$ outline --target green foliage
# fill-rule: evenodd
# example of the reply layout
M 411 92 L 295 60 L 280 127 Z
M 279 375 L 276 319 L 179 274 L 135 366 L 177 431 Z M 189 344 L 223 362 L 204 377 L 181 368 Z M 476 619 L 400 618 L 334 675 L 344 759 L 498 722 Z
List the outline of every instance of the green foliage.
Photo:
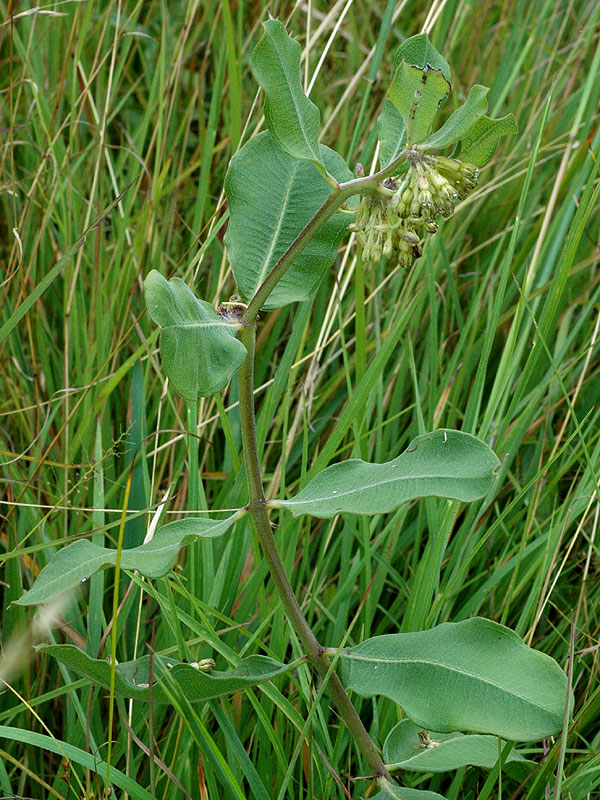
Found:
M 280 21 L 272 19 L 263 23 L 264 35 L 254 49 L 252 63 L 254 75 L 265 92 L 265 118 L 272 137 L 280 148 L 294 159 L 309 160 L 324 169 L 325 163 L 319 145 L 320 123 L 320 112 L 305 94 L 301 81 L 300 68 L 301 45 L 288 35 L 284 26 Z
M 500 138 L 517 132 L 516 122 L 512 113 L 496 121 L 486 117 L 488 88 L 477 84 L 472 87 L 467 99 L 434 134 L 428 135 L 439 109 L 451 91 L 450 72 L 448 64 L 432 45 L 425 33 L 406 40 L 397 50 L 394 60 L 394 75 L 389 91 L 389 98 L 400 114 L 402 121 L 396 120 L 386 103 L 380 117 L 379 130 L 382 154 L 381 160 L 382 166 L 388 163 L 394 153 L 394 130 L 398 144 L 404 138 L 409 146 L 420 145 L 421 150 L 442 149 L 462 140 L 454 155 L 460 155 L 462 161 L 480 168 L 488 163 L 494 155 Z
M 401 154 L 406 145 L 406 130 L 402 115 L 396 106 L 387 98 L 377 121 L 377 130 L 380 143 L 380 163 L 382 168 L 386 166 Z
M 385 781 L 383 790 L 372 796 L 374 800 L 389 800 L 389 798 L 397 798 L 397 800 L 447 800 L 445 797 L 436 792 L 425 790 L 412 789 L 395 785 Z
M 458 623 L 444 623 L 426 631 L 378 636 L 341 652 L 342 677 L 347 687 L 366 697 L 382 694 L 400 704 L 413 722 L 425 729 L 444 732 L 460 730 L 491 734 L 515 741 L 539 740 L 557 733 L 561 729 L 568 696 L 567 677 L 557 663 L 546 655 L 530 648 L 511 630 L 493 621 L 477 617 Z
M 121 551 L 120 564 L 122 569 L 136 570 L 147 577 L 154 578 L 163 576 L 172 568 L 182 547 L 197 539 L 219 537 L 225 534 L 239 518 L 239 513 L 221 521 L 208 518 L 188 518 L 163 525 L 149 541 L 139 546 Z M 49 602 L 58 595 L 75 588 L 99 570 L 117 565 L 118 550 L 100 546 L 83 538 L 61 549 L 51 561 L 41 570 L 31 589 L 15 602 L 24 605 L 31 605 Z
M 513 114 L 509 114 L 504 117 L 495 120 L 485 116 L 479 117 L 473 124 L 470 130 L 465 135 L 456 154 L 462 160 L 480 167 L 488 163 L 495 153 L 499 139 L 503 136 L 516 133 L 517 128 Z
M 394 254 L 361 264 L 347 237 L 338 258 L 306 301 L 259 314 L 254 390 L 259 458 L 267 498 L 291 497 L 329 464 L 357 457 L 377 465 L 395 458 L 419 432 L 460 427 L 488 442 L 503 461 L 490 494 L 472 506 L 429 500 L 404 504 L 387 515 L 316 518 L 271 515 L 285 571 L 319 642 L 337 649 L 374 637 L 482 615 L 503 622 L 533 647 L 568 667 L 576 702 L 560 736 L 526 748 L 537 769 L 522 786 L 514 762 L 442 772 L 400 770 L 395 782 L 352 780 L 371 772 L 323 683 L 304 662 L 292 673 L 213 701 L 190 703 L 176 685 L 168 705 L 114 698 L 47 653 L 30 651 L 28 638 L 70 642 L 105 660 L 107 633 L 115 631 L 115 659 L 124 664 L 154 652 L 195 663 L 212 654 L 221 666 L 263 651 L 280 663 L 307 652 L 288 620 L 250 524 L 181 550 L 174 567 L 155 583 L 125 569 L 118 576 L 118 609 L 113 609 L 113 575 L 98 571 L 64 607 L 58 630 L 41 629 L 50 611 L 17 604 L 50 559 L 76 537 L 114 550 L 118 522 L 127 504 L 127 532 L 141 537 L 148 515 L 168 495 L 168 520 L 194 508 L 222 518 L 249 502 L 241 449 L 239 393 L 235 379 L 219 393 L 186 403 L 165 381 L 156 328 L 141 302 L 140 281 L 151 268 L 180 278 L 214 305 L 237 292 L 222 241 L 229 220 L 223 186 L 230 156 L 262 126 L 262 101 L 251 73 L 251 55 L 272 5 L 260 3 L 107 2 L 62 4 L 59 14 L 10 12 L 2 33 L 4 191 L 1 195 L 0 284 L 2 523 L 2 677 L 0 785 L 2 796 L 102 798 L 104 786 L 133 798 L 318 798 L 408 797 L 487 798 L 501 796 L 534 800 L 549 795 L 585 800 L 598 794 L 598 590 L 594 506 L 600 462 L 598 395 L 597 157 L 600 62 L 597 3 L 510 3 L 473 14 L 472 4 L 447 3 L 431 16 L 418 4 L 345 4 L 334 20 L 327 4 L 279 4 L 276 11 L 303 48 L 302 81 L 321 110 L 320 141 L 370 170 L 379 132 L 382 160 L 400 157 L 393 170 L 399 189 L 406 177 L 403 117 L 385 96 L 394 68 L 391 55 L 401 37 L 426 28 L 430 32 L 400 45 L 400 61 L 449 73 L 432 42 L 452 64 L 454 91 L 433 122 L 434 139 L 479 82 L 489 84 L 489 118 L 515 111 L 521 133 L 485 143 L 479 163 L 500 151 L 479 178 L 483 189 L 466 197 L 434 237 L 417 227 L 423 257 L 399 271 Z M 382 743 L 402 713 L 384 694 L 365 701 L 351 695 L 374 743 Z M 462 140 L 440 152 L 467 160 Z M 315 168 L 308 176 L 335 192 Z M 437 754 L 410 746 L 415 757 Z
M 172 703 L 174 693 L 179 692 L 190 702 L 199 702 L 231 694 L 270 680 L 289 671 L 289 667 L 265 656 L 253 655 L 241 660 L 235 667 L 227 671 L 209 670 L 168 657 L 154 655 L 152 667 L 152 701 L 159 704 Z M 93 658 L 73 645 L 43 645 L 37 648 L 39 653 L 51 655 L 67 667 L 98 685 L 110 688 L 112 667 L 107 660 Z M 117 694 L 147 702 L 150 698 L 150 655 L 132 661 L 116 664 L 114 689 Z
M 439 70 L 449 84 L 451 80 L 451 71 L 447 62 L 432 44 L 427 34 L 419 34 L 408 38 L 397 48 L 393 58 L 393 68 L 394 74 L 403 63 L 416 67 L 423 71 L 428 65 L 435 70 Z
M 246 300 L 250 300 L 274 266 L 330 194 L 331 188 L 312 163 L 293 159 L 277 146 L 269 132 L 264 132 L 250 140 L 232 159 L 226 176 L 225 187 L 229 203 L 230 219 L 225 239 L 228 255 L 240 294 Z M 326 271 L 335 258 L 340 241 L 346 230 L 348 219 L 344 214 L 334 214 L 321 228 L 274 289 L 264 307 L 270 309 L 310 298 L 321 282 Z M 320 151 L 328 170 L 342 182 L 353 177 L 342 158 L 331 149 L 321 146 Z
M 409 719 L 402 719 L 389 733 L 384 743 L 383 750 L 384 759 L 389 769 L 423 772 L 445 772 L 469 766 L 476 766 L 491 770 L 498 761 L 499 745 L 497 737 L 485 735 L 468 735 L 455 731 L 451 733 L 432 733 L 422 730 Z M 517 780 L 522 782 L 537 764 L 512 749 L 508 756 L 505 765 L 507 772 Z
M 185 283 L 177 277 L 168 281 L 154 269 L 148 275 L 144 283 L 147 308 L 152 319 L 161 329 L 160 343 L 164 368 L 175 389 L 186 399 L 193 401 L 222 389 L 244 360 L 246 353 L 244 346 L 235 338 L 238 325 L 224 321 L 210 304 L 197 298 Z
M 370 464 L 358 459 L 352 459 L 330 466 L 315 477 L 293 498 L 272 503 L 289 511 L 295 516 L 307 514 L 323 518 L 331 517 L 339 513 L 349 513 L 371 515 L 389 512 L 406 502 L 422 497 L 443 497 L 470 502 L 484 497 L 491 488 L 494 476 L 500 465 L 498 458 L 485 443 L 473 436 L 459 431 L 440 430 L 415 438 L 401 455 L 391 461 L 381 464 Z
M 439 109 L 451 91 L 451 85 L 440 70 L 435 69 L 428 64 L 421 68 L 409 64 L 405 61 L 401 61 L 395 73 L 389 92 L 389 98 L 401 113 L 407 133 L 407 145 L 411 147 L 423 141 L 427 136 Z
M 471 89 L 468 97 L 464 104 L 455 111 L 439 130 L 425 140 L 424 146 L 431 148 L 444 148 L 455 143 L 467 135 L 472 135 L 473 128 L 477 119 L 486 113 L 488 107 L 487 96 L 489 90 L 486 86 L 474 85 Z M 474 162 L 477 167 L 483 165 Z

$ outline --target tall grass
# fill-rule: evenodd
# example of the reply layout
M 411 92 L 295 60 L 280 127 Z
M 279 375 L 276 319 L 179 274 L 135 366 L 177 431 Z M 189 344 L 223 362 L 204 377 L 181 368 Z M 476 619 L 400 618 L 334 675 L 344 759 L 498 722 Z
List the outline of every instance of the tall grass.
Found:
M 306 82 L 325 122 L 324 140 L 344 154 L 351 166 L 375 158 L 375 119 L 385 95 L 393 50 L 405 37 L 425 29 L 453 67 L 455 106 L 474 82 L 489 85 L 493 115 L 515 112 L 520 133 L 502 146 L 476 192 L 427 244 L 423 258 L 406 272 L 384 264 L 363 275 L 348 241 L 313 301 L 263 315 L 259 332 L 258 431 L 271 496 L 293 490 L 334 458 L 391 459 L 417 434 L 443 425 L 478 433 L 503 459 L 500 488 L 489 504 L 466 508 L 430 500 L 369 521 L 341 517 L 327 522 L 281 518 L 277 541 L 308 618 L 321 641 L 331 644 L 483 614 L 515 628 L 525 640 L 568 666 L 569 648 L 576 703 L 559 762 L 559 741 L 529 749 L 541 766 L 522 788 L 504 775 L 504 797 L 543 798 L 557 773 L 562 797 L 580 800 L 600 796 L 598 522 L 600 348 L 598 238 L 599 6 L 590 0 L 287 3 L 202 0 L 0 3 L 0 182 L 1 188 L 0 428 L 3 665 L 18 662 L 0 698 L 0 790 L 6 797 L 102 797 L 107 759 L 123 776 L 116 791 L 133 798 L 359 798 L 370 783 L 348 779 L 359 762 L 351 741 L 306 669 L 255 690 L 197 707 L 179 695 L 168 708 L 116 699 L 110 731 L 107 693 L 28 649 L 29 612 L 13 605 L 57 548 L 82 535 L 104 544 L 138 545 L 162 500 L 165 517 L 237 508 L 246 502 L 235 388 L 191 406 L 166 389 L 152 325 L 145 314 L 140 284 L 151 267 L 183 278 L 208 301 L 225 300 L 234 290 L 222 241 L 228 214 L 221 189 L 229 157 L 262 125 L 260 105 L 248 57 L 269 12 L 285 21 L 303 45 Z M 114 624 L 119 662 L 153 650 L 194 660 L 213 655 L 222 668 L 249 652 L 265 652 L 283 660 L 299 653 L 249 527 L 237 526 L 235 535 L 189 551 L 173 575 L 151 584 L 134 575 L 97 574 L 60 613 L 61 625 L 46 636 L 107 657 Z M 485 772 L 474 768 L 447 775 L 403 775 L 404 783 L 443 792 L 450 800 L 491 796 Z M 363 720 L 385 734 L 400 717 L 392 702 L 361 702 Z

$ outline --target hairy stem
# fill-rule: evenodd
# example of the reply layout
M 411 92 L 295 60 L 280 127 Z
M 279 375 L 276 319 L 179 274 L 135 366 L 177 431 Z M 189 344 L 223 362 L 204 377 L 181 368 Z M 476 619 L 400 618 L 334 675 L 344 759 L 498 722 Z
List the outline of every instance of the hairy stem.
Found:
M 248 351 L 247 357 L 238 372 L 239 394 L 242 440 L 249 492 L 248 510 L 252 517 L 260 544 L 288 618 L 304 647 L 310 663 L 321 678 L 325 680 L 330 666 L 324 648 L 320 645 L 305 618 L 289 581 L 272 532 L 265 499 L 256 436 L 254 401 L 254 367 L 256 324 L 254 320 L 239 331 L 238 336 Z M 375 778 L 390 777 L 376 748 L 335 671 L 329 675 L 327 686 L 328 693 L 335 704 L 338 712 L 353 736 L 358 747 Z

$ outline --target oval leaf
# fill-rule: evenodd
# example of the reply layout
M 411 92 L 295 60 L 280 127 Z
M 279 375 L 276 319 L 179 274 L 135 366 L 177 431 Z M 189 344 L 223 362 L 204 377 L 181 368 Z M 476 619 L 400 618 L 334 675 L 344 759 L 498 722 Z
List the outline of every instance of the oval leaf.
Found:
M 449 83 L 451 80 L 451 73 L 449 65 L 436 48 L 434 47 L 426 34 L 418 34 L 407 39 L 398 47 L 394 55 L 393 66 L 395 71 L 402 61 L 406 61 L 410 65 L 423 68 L 428 64 L 435 69 L 440 70 Z
M 461 730 L 490 734 L 514 741 L 538 740 L 557 733 L 561 729 L 567 694 L 567 676 L 552 658 L 530 648 L 511 630 L 500 624 L 481 618 L 474 618 L 458 623 L 444 623 L 428 631 L 386 635 L 372 638 L 352 648 L 343 650 L 340 658 L 343 683 L 363 696 L 384 695 L 399 703 L 413 722 L 428 730 L 447 732 Z
M 144 576 L 154 578 L 163 576 L 173 567 L 180 549 L 191 540 L 207 537 L 211 538 L 223 535 L 245 512 L 241 511 L 222 521 L 206 518 L 195 518 L 176 521 L 162 526 L 150 541 L 137 547 L 122 550 L 120 564 L 122 569 L 138 570 Z M 77 586 L 99 570 L 116 565 L 117 550 L 99 546 L 88 540 L 82 539 L 61 549 L 40 572 L 31 589 L 15 602 L 22 605 L 33 605 L 47 602 L 57 595 Z
M 252 57 L 252 66 L 255 77 L 265 92 L 265 118 L 271 135 L 279 147 L 295 159 L 308 160 L 322 166 L 323 162 L 318 142 L 320 131 L 320 113 L 317 107 L 306 95 L 302 86 L 300 65 L 301 45 L 288 35 L 283 24 L 277 20 L 273 19 L 264 23 L 264 35 L 255 48 Z
M 171 658 L 154 656 L 152 698 L 154 703 L 171 703 L 172 692 L 169 688 L 169 682 L 174 682 L 190 702 L 204 701 L 233 693 L 269 680 L 288 671 L 292 668 L 263 655 L 252 655 L 240 661 L 236 667 L 226 671 L 205 671 Z M 93 658 L 73 645 L 41 645 L 36 648 L 39 652 L 53 656 L 68 667 L 99 685 L 109 688 L 111 684 L 111 665 L 107 660 Z M 115 669 L 115 691 L 124 696 L 147 701 L 149 697 L 149 677 L 150 659 L 148 655 L 134 661 L 119 663 Z
M 404 719 L 391 730 L 384 744 L 383 753 L 386 766 L 391 770 L 401 769 L 423 772 L 443 772 L 467 766 L 476 766 L 491 770 L 498 761 L 498 738 L 490 735 L 466 735 L 460 732 L 446 733 L 432 733 L 420 731 L 418 726 L 408 719 Z M 516 778 L 522 780 L 536 767 L 536 763 L 526 759 L 514 750 L 509 753 L 504 769 Z M 419 734 L 427 733 L 428 743 L 424 745 Z
M 471 434 L 449 430 L 439 430 L 415 438 L 401 455 L 387 463 L 373 464 L 357 459 L 351 459 L 331 466 L 321 472 L 294 497 L 283 501 L 271 501 L 271 505 L 280 506 L 295 515 L 308 514 L 325 518 L 342 512 L 369 515 L 389 512 L 403 503 L 422 497 L 433 496 L 450 498 L 468 502 L 483 498 L 490 488 L 500 461 L 486 444 Z
M 237 325 L 226 322 L 218 316 L 213 306 L 198 299 L 184 282 L 177 277 L 167 281 L 157 270 L 152 270 L 145 280 L 144 287 L 147 307 L 152 320 L 161 327 L 160 342 L 161 352 L 164 368 L 175 389 L 185 398 L 192 401 L 201 396 L 211 395 L 223 388 L 247 356 L 245 347 L 236 337 Z
M 273 267 L 330 194 L 331 188 L 312 163 L 292 159 L 276 145 L 269 132 L 263 132 L 249 141 L 231 160 L 224 186 L 229 200 L 230 219 L 225 240 L 228 255 L 240 294 L 246 301 L 250 300 Z M 323 225 L 274 289 L 264 307 L 270 309 L 309 298 L 336 257 L 339 244 L 348 224 L 348 215 L 336 213 Z M 321 150 L 328 171 L 341 181 L 350 180 L 352 175 L 340 155 L 323 146 Z
M 487 95 L 489 88 L 481 85 L 474 85 L 471 89 L 468 97 L 465 103 L 453 112 L 441 128 L 433 134 L 422 144 L 423 148 L 443 148 L 455 143 L 469 134 L 478 118 L 484 115 L 488 108 Z
M 417 144 L 426 138 L 432 126 L 433 121 L 441 105 L 450 93 L 451 85 L 440 70 L 435 69 L 428 64 L 422 68 L 410 65 L 405 61 L 401 61 L 392 81 L 389 91 L 389 98 L 401 113 L 407 132 L 407 144 L 411 146 Z
M 515 119 L 511 113 L 503 117 L 495 120 L 485 116 L 478 118 L 469 132 L 462 141 L 456 155 L 460 155 L 460 160 L 481 167 L 490 161 L 496 151 L 499 139 L 503 136 L 516 133 L 517 127 Z

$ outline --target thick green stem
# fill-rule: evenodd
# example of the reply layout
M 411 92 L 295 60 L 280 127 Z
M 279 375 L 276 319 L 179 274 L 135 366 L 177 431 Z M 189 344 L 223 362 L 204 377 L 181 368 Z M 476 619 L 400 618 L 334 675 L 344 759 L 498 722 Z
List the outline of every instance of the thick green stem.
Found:
M 305 618 L 289 581 L 273 535 L 265 501 L 256 435 L 254 403 L 254 365 L 256 324 L 253 319 L 248 325 L 240 330 L 238 336 L 248 351 L 247 357 L 238 372 L 240 412 L 243 449 L 249 492 L 248 510 L 252 517 L 260 544 L 288 618 L 304 647 L 310 663 L 321 678 L 326 679 L 330 665 L 324 649 L 317 640 Z M 327 688 L 340 716 L 346 724 L 375 778 L 390 777 L 376 748 L 335 671 L 329 674 Z

